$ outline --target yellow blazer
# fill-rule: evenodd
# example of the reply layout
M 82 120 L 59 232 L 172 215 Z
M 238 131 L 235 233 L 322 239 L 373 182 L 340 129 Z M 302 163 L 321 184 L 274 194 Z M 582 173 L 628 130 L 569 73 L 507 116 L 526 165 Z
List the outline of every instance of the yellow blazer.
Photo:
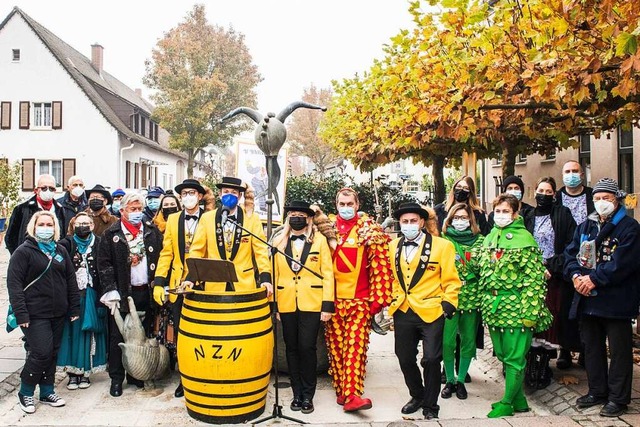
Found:
M 331 251 L 325 237 L 319 233 L 315 233 L 312 243 L 305 242 L 300 259 L 305 266 L 321 275 L 323 279 L 317 277 L 302 267 L 297 273 L 292 269 L 292 262 L 279 253 L 275 257 L 275 279 L 277 287 L 277 311 L 283 313 L 295 312 L 297 310 L 309 312 L 334 312 L 334 278 Z M 285 252 L 292 257 L 291 242 L 288 241 Z
M 205 212 L 201 217 L 190 250 L 190 258 L 228 259 L 233 262 L 238 279 L 235 285 L 236 292 L 256 289 L 257 285 L 254 274 L 254 259 L 259 273 L 259 283 L 266 282 L 271 282 L 271 269 L 266 245 L 237 226 L 233 238 L 232 250 L 228 258 L 226 253 L 221 222 L 221 210 L 217 210 Z M 252 233 L 266 240 L 260 220 L 258 215 L 246 216 L 242 208 L 238 207 L 236 212 L 237 218 L 236 222 Z M 205 291 L 217 291 L 221 292 L 225 290 L 226 284 L 222 282 L 205 282 Z
M 426 234 L 410 263 L 406 262 L 402 245 L 404 241 L 404 237 L 393 240 L 390 244 L 390 253 L 394 257 L 391 261 L 394 277 L 392 295 L 392 302 L 389 309 L 391 315 L 398 309 L 404 312 L 410 307 L 424 322 L 431 323 L 443 315 L 442 301 L 447 301 L 457 308 L 458 302 L 458 295 L 461 287 L 461 283 L 455 265 L 455 250 L 453 244 L 447 240 Z
M 191 254 L 189 253 L 185 254 L 185 223 L 184 219 L 185 211 L 181 211 L 170 215 L 167 219 L 163 242 L 163 247 L 160 253 L 154 281 L 154 284 L 160 286 L 169 286 L 169 289 L 175 289 L 186 278 L 188 271 L 186 264 L 186 260 Z M 169 301 L 172 303 L 176 301 L 178 295 L 169 294 Z M 197 230 L 200 226 L 200 220 L 194 229 Z M 200 216 L 204 214 L 204 210 L 200 210 Z

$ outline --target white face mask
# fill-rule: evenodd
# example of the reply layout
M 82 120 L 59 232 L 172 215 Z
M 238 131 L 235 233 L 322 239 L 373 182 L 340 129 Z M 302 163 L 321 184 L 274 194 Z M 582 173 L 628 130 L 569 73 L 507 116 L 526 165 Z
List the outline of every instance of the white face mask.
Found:
M 463 231 L 469 228 L 470 226 L 470 220 L 466 219 L 454 219 L 451 224 L 453 228 L 457 230 L 458 231 Z
M 198 203 L 198 200 L 196 195 L 187 195 L 183 197 L 182 198 L 182 202 L 185 208 L 190 210 L 196 207 Z
M 496 213 L 498 214 L 494 214 L 494 221 L 496 225 L 500 228 L 503 228 L 511 224 L 514 220 L 511 214 L 507 213 Z
M 71 190 L 71 194 L 77 198 L 81 197 L 84 193 L 85 191 L 83 187 L 75 187 Z
M 54 192 L 47 190 L 46 191 L 40 190 L 39 195 L 40 199 L 45 202 L 51 201 L 54 197 Z
M 509 190 L 505 191 L 505 193 L 510 194 L 517 198 L 519 200 L 523 199 L 522 198 L 522 192 L 523 191 L 511 189 L 513 190 Z
M 419 225 L 417 224 L 401 224 L 401 231 L 405 237 L 406 239 L 411 240 L 415 239 L 419 234 L 420 232 Z
M 600 216 L 605 217 L 610 216 L 608 215 L 612 214 L 615 209 L 615 205 L 611 202 L 606 200 L 599 200 L 594 202 L 594 205 L 597 212 Z

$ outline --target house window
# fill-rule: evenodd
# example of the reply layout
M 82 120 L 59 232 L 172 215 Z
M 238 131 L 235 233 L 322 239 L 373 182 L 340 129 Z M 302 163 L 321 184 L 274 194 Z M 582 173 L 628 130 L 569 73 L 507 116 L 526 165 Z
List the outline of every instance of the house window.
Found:
M 170 188 L 167 186 L 168 180 L 167 182 L 168 175 L 165 173 L 163 173 L 162 178 L 162 188 Z
M 546 154 L 545 156 L 545 160 L 549 160 L 549 161 L 557 159 L 556 158 L 557 154 L 555 151 L 552 153 Z
M 20 60 L 20 49 L 12 49 L 12 61 L 15 62 L 19 62 Z
M 140 134 L 143 136 L 145 136 L 146 132 L 146 120 L 144 116 L 140 116 Z
M 33 124 L 32 128 L 48 129 L 52 128 L 52 102 L 34 102 L 33 105 L 32 114 L 33 114 L 31 122 Z
M 131 128 L 135 133 L 139 133 L 139 115 L 137 114 L 133 114 L 131 117 Z
M 54 176 L 55 180 L 56 187 L 61 187 L 63 179 L 62 174 L 62 160 L 38 160 L 38 175 L 49 174 Z
M 406 184 L 406 191 L 409 193 L 415 193 L 419 191 L 420 189 L 420 184 L 418 181 L 409 180 Z
M 585 174 L 587 185 L 590 185 L 591 181 L 591 134 L 581 134 L 579 138 L 579 162 Z
M 496 167 L 501 166 L 501 158 L 494 158 L 496 159 L 492 159 L 492 166 Z
M 632 129 L 626 131 L 619 127 L 618 134 L 618 180 L 620 189 L 630 193 L 634 193 L 633 182 L 634 177 L 633 172 L 633 133 Z
M 516 163 L 526 163 L 527 159 L 527 155 L 523 154 L 519 154 L 516 160 Z
M 153 123 L 154 134 L 152 140 L 156 141 L 157 143 L 158 139 L 158 125 L 157 123 Z

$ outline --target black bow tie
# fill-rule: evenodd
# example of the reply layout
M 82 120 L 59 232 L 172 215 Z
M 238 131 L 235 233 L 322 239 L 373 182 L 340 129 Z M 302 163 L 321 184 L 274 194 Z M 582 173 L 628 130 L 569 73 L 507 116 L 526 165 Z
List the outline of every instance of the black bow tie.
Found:
M 417 247 L 418 245 L 418 243 L 413 241 L 405 241 L 403 244 L 403 246 L 413 246 Z
M 290 237 L 291 241 L 300 240 L 304 240 L 306 236 L 304 235 L 291 235 Z
M 236 216 L 234 215 L 230 215 L 226 218 L 229 220 L 236 221 Z
M 185 220 L 198 220 L 199 216 L 197 215 L 185 215 Z

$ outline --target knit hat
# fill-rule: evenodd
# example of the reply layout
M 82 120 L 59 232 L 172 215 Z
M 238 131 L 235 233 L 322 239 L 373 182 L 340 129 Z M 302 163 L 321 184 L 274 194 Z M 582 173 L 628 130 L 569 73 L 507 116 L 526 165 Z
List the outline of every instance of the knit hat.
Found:
M 593 194 L 597 193 L 602 192 L 613 194 L 618 198 L 621 198 L 625 196 L 624 192 L 620 191 L 618 184 L 614 179 L 608 178 L 602 178 L 597 182 L 593 188 Z
M 519 186 L 522 193 L 526 192 L 525 191 L 525 187 L 524 183 L 520 177 L 511 175 L 503 179 L 502 188 L 503 192 L 506 191 L 506 190 L 509 185 L 514 183 Z
M 120 188 L 118 188 L 112 194 L 111 193 L 112 197 L 124 196 L 126 193 Z
M 147 197 L 150 198 L 159 198 L 164 195 L 165 195 L 165 192 L 161 187 L 157 186 L 153 186 L 148 189 Z

